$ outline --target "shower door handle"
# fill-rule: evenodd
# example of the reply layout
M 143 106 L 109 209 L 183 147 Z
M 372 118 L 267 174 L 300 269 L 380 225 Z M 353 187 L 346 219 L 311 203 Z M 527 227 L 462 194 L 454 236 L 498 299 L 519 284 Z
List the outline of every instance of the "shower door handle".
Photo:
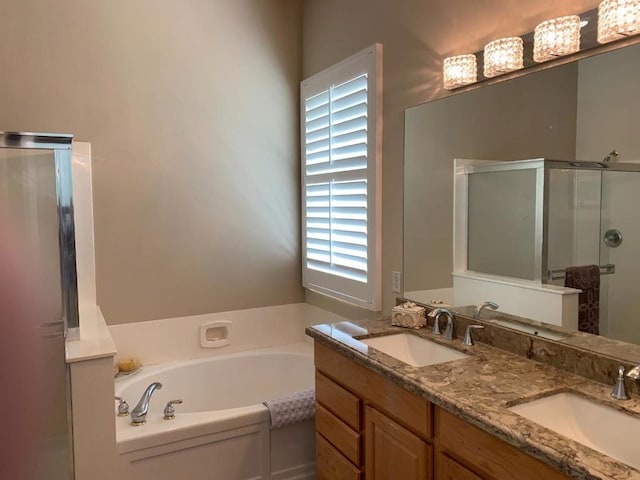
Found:
M 619 230 L 615 229 L 610 229 L 605 232 L 603 238 L 604 242 L 608 247 L 615 248 L 621 245 L 623 239 L 622 234 Z

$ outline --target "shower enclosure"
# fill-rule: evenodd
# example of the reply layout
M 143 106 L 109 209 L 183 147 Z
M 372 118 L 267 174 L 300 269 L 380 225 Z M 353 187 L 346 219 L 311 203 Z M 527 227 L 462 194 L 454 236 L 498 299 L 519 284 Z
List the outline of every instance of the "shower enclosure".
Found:
M 599 265 L 601 275 L 600 302 L 600 330 L 603 335 L 640 344 L 640 329 L 631 320 L 634 312 L 640 311 L 640 257 L 637 253 L 640 246 L 640 225 L 637 208 L 640 197 L 640 163 L 562 161 L 543 159 L 507 162 L 458 160 L 456 164 L 456 249 L 456 270 L 510 278 L 537 284 L 564 285 L 565 269 L 570 266 Z
M 19 345 L 3 346 L 19 352 L 26 352 L 20 365 L 3 365 L 4 369 L 14 370 L 27 378 L 32 390 L 23 388 L 20 377 L 13 376 L 15 385 L 4 385 L 9 409 L 7 415 L 25 415 L 24 427 L 29 433 L 21 452 L 26 449 L 29 471 L 22 478 L 29 480 L 73 478 L 69 391 L 69 371 L 65 361 L 65 339 L 76 339 L 79 333 L 79 321 L 71 172 L 71 151 L 72 135 L 64 135 L 0 132 L 0 242 L 4 242 L 3 253 L 11 257 L 10 263 L 5 257 L 0 260 L 13 265 L 9 272 L 2 270 L 0 274 L 11 280 L 4 285 L 16 285 L 15 290 L 5 292 L 10 301 L 28 294 L 30 306 L 17 308 L 36 312 L 15 317 L 7 313 L 1 319 L 5 332 L 21 332 Z M 13 312 L 10 306 L 0 304 L 0 312 Z M 27 301 L 15 300 L 16 305 L 23 305 Z M 20 404 L 15 406 L 13 397 L 17 397 Z

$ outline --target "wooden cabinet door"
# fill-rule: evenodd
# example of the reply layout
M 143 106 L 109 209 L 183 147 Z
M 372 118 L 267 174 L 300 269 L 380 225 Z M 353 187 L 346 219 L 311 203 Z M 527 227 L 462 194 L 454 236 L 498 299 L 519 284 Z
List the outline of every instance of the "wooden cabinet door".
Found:
M 435 460 L 436 467 L 435 470 L 436 471 L 435 475 L 437 480 L 483 480 L 482 478 L 464 467 L 446 455 L 441 453 L 437 453 Z
M 366 406 L 365 411 L 365 480 L 432 480 L 432 447 L 418 437 L 373 408 Z
M 316 471 L 318 480 L 362 480 L 362 475 L 359 469 L 354 466 L 323 437 L 316 433 Z

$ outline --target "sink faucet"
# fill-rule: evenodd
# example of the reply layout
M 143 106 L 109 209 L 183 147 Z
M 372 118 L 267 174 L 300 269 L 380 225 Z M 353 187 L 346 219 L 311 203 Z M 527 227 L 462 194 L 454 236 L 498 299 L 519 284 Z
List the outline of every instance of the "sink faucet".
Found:
M 497 310 L 500 306 L 495 303 L 490 301 L 486 301 L 477 306 L 474 311 L 473 316 L 474 319 L 480 319 L 480 317 L 482 310 L 488 307 L 494 310 Z
M 446 340 L 451 340 L 454 338 L 454 334 L 453 315 L 451 311 L 445 308 L 438 308 L 431 311 L 428 316 L 434 319 L 434 325 L 432 334 L 440 335 L 439 320 L 440 315 L 444 314 L 447 318 L 447 322 L 443 336 Z
M 146 417 L 148 412 L 149 404 L 152 395 L 156 389 L 162 389 L 162 384 L 158 382 L 154 382 L 147 387 L 140 400 L 136 406 L 131 413 L 131 424 L 135 426 L 143 425 L 146 421 Z

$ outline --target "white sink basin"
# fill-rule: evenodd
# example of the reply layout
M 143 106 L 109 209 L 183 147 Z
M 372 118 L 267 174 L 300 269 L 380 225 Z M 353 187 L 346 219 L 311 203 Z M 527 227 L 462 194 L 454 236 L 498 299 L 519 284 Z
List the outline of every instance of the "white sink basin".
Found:
M 638 453 L 637 439 L 640 438 L 640 419 L 574 394 L 568 393 L 561 393 L 512 407 L 510 410 L 532 421 L 582 444 L 636 468 L 640 469 L 640 457 Z
M 417 336 L 405 333 L 396 334 L 360 340 L 361 342 L 401 361 L 413 366 L 419 367 L 437 364 L 465 358 L 468 358 L 468 355 Z
M 542 327 L 537 327 L 533 325 L 527 325 L 523 323 L 493 319 L 495 320 L 490 320 L 490 322 L 501 326 L 519 331 L 525 333 L 547 339 L 558 341 L 567 338 L 568 335 L 549 330 Z

